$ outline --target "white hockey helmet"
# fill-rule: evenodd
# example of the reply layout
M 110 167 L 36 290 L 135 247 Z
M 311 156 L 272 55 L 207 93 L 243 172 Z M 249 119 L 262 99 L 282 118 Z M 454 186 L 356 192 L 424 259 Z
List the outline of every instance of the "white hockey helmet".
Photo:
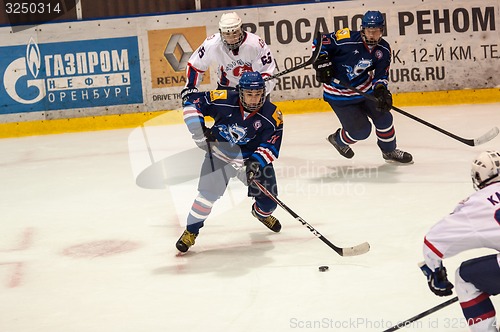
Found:
M 242 29 L 242 21 L 236 12 L 230 12 L 222 14 L 219 23 L 219 30 L 223 43 L 231 50 L 237 49 L 243 41 L 244 35 Z
M 485 151 L 479 154 L 472 163 L 471 172 L 471 176 L 474 188 L 477 190 L 479 190 L 494 182 L 500 182 L 500 153 L 496 151 L 490 151 Z

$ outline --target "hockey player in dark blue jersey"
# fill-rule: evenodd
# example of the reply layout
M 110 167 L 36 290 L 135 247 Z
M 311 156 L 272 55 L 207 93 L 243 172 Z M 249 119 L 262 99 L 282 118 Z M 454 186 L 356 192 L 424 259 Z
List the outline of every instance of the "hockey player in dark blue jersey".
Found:
M 275 173 L 272 162 L 278 158 L 282 138 L 283 126 L 282 115 L 278 108 L 266 98 L 265 83 L 259 72 L 245 72 L 241 77 L 236 91 L 218 90 L 191 94 L 183 103 L 183 112 L 184 120 L 197 146 L 206 151 L 198 185 L 198 194 L 194 201 L 187 219 L 187 227 L 175 245 L 180 252 L 186 252 L 193 244 L 211 211 L 213 204 L 224 194 L 230 178 L 237 176 L 249 186 L 247 195 L 256 198 L 251 210 L 252 215 L 274 232 L 280 232 L 281 224 L 272 214 L 278 205 L 265 195 L 253 184 L 254 180 L 259 182 L 274 195 L 278 194 Z M 215 121 L 211 129 L 205 126 L 204 116 L 212 117 Z
M 367 11 L 362 19 L 361 31 L 352 31 L 347 28 L 322 36 L 320 56 L 313 66 L 316 70 L 316 79 L 323 83 L 323 97 L 330 105 L 339 119 L 342 127 L 326 139 L 338 150 L 341 155 L 347 158 L 352 158 L 354 153 L 350 145 L 369 137 L 372 127 L 370 119 L 376 129 L 377 143 L 385 160 L 403 163 L 413 163 L 412 155 L 396 148 L 396 135 L 390 110 L 392 106 L 392 96 L 388 88 L 388 74 L 391 61 L 391 47 L 382 37 L 385 26 L 384 16 L 378 11 Z M 373 94 L 379 101 L 374 102 L 343 86 L 335 83 L 334 79 L 344 82 L 368 94 Z M 318 47 L 319 40 L 313 43 Z

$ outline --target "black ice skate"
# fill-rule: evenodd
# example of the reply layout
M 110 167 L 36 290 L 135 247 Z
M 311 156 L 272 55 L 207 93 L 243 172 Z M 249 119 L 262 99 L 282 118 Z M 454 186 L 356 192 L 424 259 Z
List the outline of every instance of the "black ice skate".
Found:
M 185 230 L 179 239 L 176 244 L 176 248 L 181 252 L 187 252 L 190 247 L 195 244 L 195 240 L 198 235 L 199 234 L 188 232 L 190 231 Z
M 390 152 L 382 152 L 383 157 L 386 161 L 391 162 L 395 162 L 404 163 L 406 164 L 413 163 L 413 159 L 411 154 L 398 149 L 396 149 Z
M 329 135 L 327 139 L 336 149 L 343 157 L 350 159 L 354 156 L 354 152 L 353 151 L 348 145 L 346 146 L 341 146 L 337 143 L 336 139 L 340 134 L 341 128 L 340 128 L 333 134 Z
M 267 227 L 274 232 L 279 232 L 281 229 L 281 225 L 278 219 L 274 217 L 271 215 L 267 217 L 264 218 L 257 215 L 255 211 L 254 206 L 252 206 L 252 215 L 256 218 Z

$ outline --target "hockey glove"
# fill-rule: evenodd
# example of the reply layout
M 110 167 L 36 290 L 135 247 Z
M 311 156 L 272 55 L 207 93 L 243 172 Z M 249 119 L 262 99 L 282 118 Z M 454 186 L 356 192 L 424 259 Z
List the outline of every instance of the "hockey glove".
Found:
M 182 100 L 182 106 L 183 108 L 186 104 L 189 98 L 189 96 L 190 94 L 198 92 L 198 90 L 196 87 L 190 88 L 191 87 L 186 87 L 181 91 L 180 96 Z
M 245 162 L 245 168 L 247 185 L 250 185 L 251 183 L 260 172 L 260 164 L 258 161 L 248 158 Z
M 316 80 L 323 83 L 330 83 L 332 79 L 334 76 L 334 70 L 332 61 L 329 59 L 328 55 L 324 54 L 321 54 L 315 62 L 314 61 L 313 67 L 316 71 Z
M 433 271 L 423 262 L 418 265 L 422 271 L 427 278 L 429 288 L 435 295 L 440 296 L 448 296 L 452 294 L 452 290 L 454 287 L 452 283 L 448 281 L 447 276 L 446 268 L 442 266 L 437 268 Z
M 212 133 L 211 128 L 206 128 L 203 124 L 200 130 L 196 133 L 192 135 L 192 137 L 194 141 L 199 148 L 208 152 L 209 152 L 209 144 L 215 142 L 216 142 L 216 136 Z
M 376 107 L 377 111 L 384 112 L 388 112 L 391 110 L 392 106 L 392 95 L 390 91 L 382 84 L 377 84 L 374 90 L 374 95 L 377 100 L 377 104 Z

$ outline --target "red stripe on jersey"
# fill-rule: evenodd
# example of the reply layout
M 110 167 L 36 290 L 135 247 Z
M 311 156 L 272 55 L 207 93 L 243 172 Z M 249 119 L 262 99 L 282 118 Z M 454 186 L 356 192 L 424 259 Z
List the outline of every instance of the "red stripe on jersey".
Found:
M 190 63 L 188 63 L 189 70 L 190 69 L 192 69 L 198 73 L 203 73 L 206 71 L 203 71 L 195 67 Z
M 471 300 L 465 302 L 461 302 L 460 305 L 463 308 L 467 308 L 476 305 L 481 302 L 489 298 L 489 295 L 485 293 L 482 293 L 482 294 L 475 298 Z
M 193 114 L 200 117 L 203 117 L 203 115 L 200 111 L 193 109 L 186 109 L 183 111 L 183 115 L 184 117 L 193 115 Z
M 437 249 L 424 237 L 424 244 L 440 258 L 443 258 L 443 254 Z
M 257 150 L 257 152 L 267 157 L 270 162 L 274 161 L 275 159 L 273 155 L 269 153 L 268 149 L 267 149 L 260 147 Z
M 324 89 L 333 94 L 344 95 L 350 96 L 351 95 L 360 95 L 356 92 L 348 89 L 347 88 L 343 89 L 339 89 L 333 86 L 328 85 L 324 83 Z M 371 83 L 371 78 L 370 78 L 356 87 L 360 90 L 365 93 L 368 89 Z
M 467 319 L 469 327 L 470 326 L 474 324 L 479 323 L 489 318 L 495 317 L 496 312 L 494 310 L 491 311 L 477 317 L 473 318 Z

